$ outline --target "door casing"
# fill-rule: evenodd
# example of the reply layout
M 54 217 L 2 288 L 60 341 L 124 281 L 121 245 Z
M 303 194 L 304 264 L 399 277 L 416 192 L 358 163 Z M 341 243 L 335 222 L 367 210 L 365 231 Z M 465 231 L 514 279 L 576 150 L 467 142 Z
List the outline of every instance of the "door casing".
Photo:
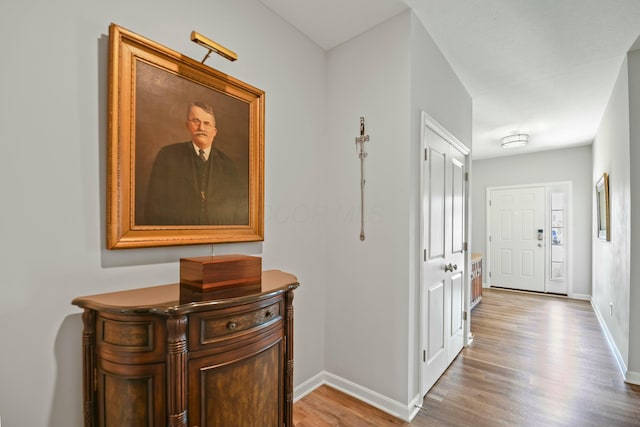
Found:
M 489 239 L 491 227 L 491 216 L 489 202 L 491 191 L 502 189 L 514 189 L 534 187 L 545 187 L 545 233 L 545 293 L 564 294 L 569 296 L 573 295 L 572 277 L 573 253 L 573 189 L 572 182 L 568 181 L 561 182 L 548 182 L 517 185 L 497 186 L 487 187 L 485 200 L 486 204 L 485 209 L 486 215 L 485 266 L 483 277 L 483 287 L 491 287 L 491 281 L 490 275 L 491 257 L 490 253 L 491 247 Z M 565 257 L 566 263 L 564 284 L 556 282 L 550 280 L 551 248 L 550 249 L 551 224 L 549 200 L 549 195 L 553 192 L 560 192 L 564 194 L 565 198 L 565 220 L 566 224 L 565 233 L 566 250 Z
M 426 216 L 428 212 L 422 202 L 422 198 L 425 191 L 425 177 L 427 166 L 424 160 L 425 150 L 427 150 L 425 132 L 428 129 L 443 139 L 454 149 L 458 150 L 464 157 L 464 169 L 468 174 L 470 162 L 470 149 L 449 132 L 441 125 L 426 113 L 423 111 L 421 121 L 420 170 L 420 266 L 419 295 L 420 299 L 419 330 L 421 352 L 425 351 L 427 345 L 424 332 L 427 309 L 425 305 L 424 284 L 426 280 L 426 264 L 423 259 L 426 246 L 424 225 Z M 464 185 L 464 240 L 466 247 L 463 253 L 463 259 L 462 274 L 453 278 L 462 281 L 462 308 L 467 315 L 463 323 L 463 346 L 469 345 L 470 319 L 468 314 L 470 309 L 470 288 L 469 269 L 470 263 L 469 238 L 470 234 L 469 209 L 469 181 L 465 178 Z M 419 380 L 421 396 L 425 395 L 430 386 L 426 384 L 425 377 L 426 364 L 423 359 L 424 353 L 419 355 Z M 453 357 L 448 357 L 448 364 L 453 360 Z

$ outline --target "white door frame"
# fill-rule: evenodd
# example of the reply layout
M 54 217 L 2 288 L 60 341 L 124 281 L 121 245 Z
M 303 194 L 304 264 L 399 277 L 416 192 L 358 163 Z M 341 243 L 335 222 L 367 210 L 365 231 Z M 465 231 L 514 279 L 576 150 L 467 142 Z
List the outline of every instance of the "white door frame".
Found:
M 554 189 L 564 191 L 567 195 L 566 199 L 567 205 L 565 208 L 567 225 L 565 238 L 567 243 L 565 275 L 567 296 L 571 298 L 573 294 L 572 277 L 571 271 L 573 266 L 574 238 L 573 240 L 573 210 L 572 181 L 564 181 L 560 182 L 550 182 L 488 187 L 486 188 L 485 207 L 486 219 L 485 248 L 486 260 L 483 277 L 484 285 L 490 287 L 491 282 L 489 275 L 491 263 L 490 244 L 489 238 L 491 227 L 491 222 L 489 200 L 491 191 L 506 189 L 517 189 L 535 187 L 545 187 L 545 236 L 550 236 L 551 226 L 550 209 L 548 197 L 550 192 Z M 551 253 L 550 238 L 545 237 L 545 293 L 549 289 L 550 273 L 549 275 Z
M 426 173 L 425 162 L 420 160 L 420 183 L 419 187 L 420 195 L 419 209 L 420 215 L 420 247 L 418 295 L 420 301 L 419 306 L 419 324 L 418 329 L 420 348 L 419 360 L 423 359 L 422 349 L 427 348 L 423 338 L 423 331 L 425 323 L 425 307 L 423 307 L 423 284 L 425 277 L 425 265 L 423 261 L 423 251 L 426 246 L 424 224 L 424 216 L 428 214 L 425 210 L 421 200 L 424 190 L 424 178 Z M 465 232 L 464 240 L 467 246 L 464 256 L 464 273 L 463 278 L 464 282 L 463 289 L 464 310 L 467 315 L 464 323 L 463 346 L 467 346 L 470 341 L 470 268 L 471 262 L 469 237 L 471 236 L 470 229 L 470 189 L 469 180 L 465 180 L 465 219 L 464 226 Z M 465 156 L 464 169 L 469 172 L 471 160 L 470 156 L 471 150 L 427 113 L 423 111 L 421 115 L 420 144 L 420 151 L 417 156 L 424 160 L 425 146 L 425 128 L 429 128 L 441 137 Z M 423 375 L 424 363 L 420 362 L 418 371 L 419 379 L 420 399 L 424 392 Z

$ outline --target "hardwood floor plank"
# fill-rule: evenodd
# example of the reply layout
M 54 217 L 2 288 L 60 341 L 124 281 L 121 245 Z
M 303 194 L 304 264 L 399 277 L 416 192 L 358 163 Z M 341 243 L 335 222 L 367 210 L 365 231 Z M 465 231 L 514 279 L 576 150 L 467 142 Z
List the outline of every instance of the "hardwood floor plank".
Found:
M 294 404 L 294 427 L 321 427 L 334 426 L 349 427 L 378 426 L 382 427 L 407 425 L 407 424 L 384 412 L 362 402 L 344 393 L 326 386 L 322 386 Z
M 474 341 L 462 351 L 425 397 L 420 411 L 411 424 L 405 423 L 352 397 L 326 386 L 319 388 L 294 404 L 294 427 L 316 427 L 415 426 L 419 427 L 458 426 L 491 427 L 495 426 L 622 427 L 640 426 L 640 388 L 624 382 L 591 307 L 588 302 L 544 295 L 485 288 L 482 300 L 473 311 L 471 319 Z

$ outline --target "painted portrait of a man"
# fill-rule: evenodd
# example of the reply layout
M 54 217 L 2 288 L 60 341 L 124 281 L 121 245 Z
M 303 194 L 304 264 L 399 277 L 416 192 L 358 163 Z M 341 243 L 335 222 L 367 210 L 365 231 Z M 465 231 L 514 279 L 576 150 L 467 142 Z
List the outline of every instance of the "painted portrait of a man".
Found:
M 116 25 L 109 26 L 108 123 L 107 133 L 106 244 L 108 249 L 263 241 L 264 237 L 264 187 L 265 91 Z
M 248 191 L 249 183 L 249 111 L 246 104 L 229 96 L 141 62 L 137 68 L 138 81 L 136 97 L 136 163 L 135 224 L 145 226 L 213 226 L 246 225 L 249 221 Z

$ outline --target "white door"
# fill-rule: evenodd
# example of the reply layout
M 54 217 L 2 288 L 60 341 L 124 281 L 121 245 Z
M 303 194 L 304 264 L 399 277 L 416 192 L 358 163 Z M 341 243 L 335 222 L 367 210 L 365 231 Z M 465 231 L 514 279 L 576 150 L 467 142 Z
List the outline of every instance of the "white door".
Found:
M 545 240 L 544 187 L 532 187 L 528 188 L 506 189 L 491 190 L 489 194 L 490 224 L 489 238 L 490 252 L 490 273 L 489 282 L 491 286 L 541 292 L 545 291 L 544 269 L 545 265 Z
M 422 392 L 424 396 L 460 351 L 463 345 L 464 329 L 463 312 L 464 308 L 465 232 L 465 155 L 448 142 L 443 134 L 425 126 L 423 130 L 423 146 L 425 153 L 422 176 L 422 242 L 424 243 L 421 298 L 423 358 L 422 375 Z

